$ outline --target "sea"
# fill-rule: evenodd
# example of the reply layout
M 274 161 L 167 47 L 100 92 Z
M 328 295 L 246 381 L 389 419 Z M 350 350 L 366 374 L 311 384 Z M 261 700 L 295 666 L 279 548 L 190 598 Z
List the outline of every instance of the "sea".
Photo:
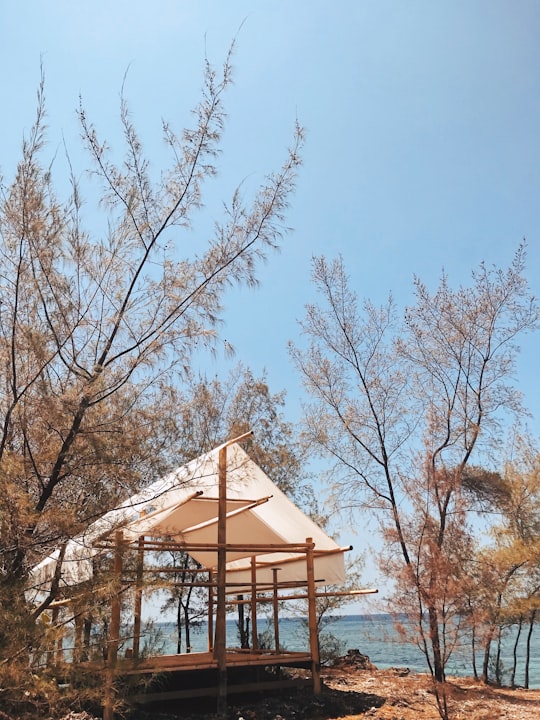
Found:
M 414 672 L 428 672 L 426 661 L 418 646 L 403 640 L 396 630 L 392 616 L 383 614 L 358 614 L 331 618 L 321 631 L 321 645 L 326 644 L 328 635 L 332 636 L 338 655 L 345 655 L 349 649 L 356 650 L 369 657 L 372 663 L 380 669 L 395 667 L 406 668 Z M 280 646 L 291 651 L 300 651 L 308 648 L 306 624 L 301 618 L 280 618 L 279 628 Z M 168 654 L 177 652 L 177 633 L 173 623 L 157 622 L 152 633 L 152 645 L 160 652 Z M 447 664 L 447 675 L 462 676 L 473 676 L 470 645 L 455 648 Z M 531 655 L 529 667 L 529 688 L 540 688 L 540 628 L 535 628 L 531 640 Z M 513 648 L 516 635 L 516 628 L 510 628 L 504 633 L 502 641 L 501 662 L 503 682 L 508 683 L 513 663 Z M 207 647 L 207 628 L 205 624 L 191 627 L 191 652 L 205 651 Z M 518 646 L 515 685 L 524 685 L 526 631 L 522 631 Z M 227 622 L 227 645 L 238 646 L 236 619 L 230 618 Z M 259 635 L 267 636 L 271 648 L 273 635 L 272 624 L 259 617 L 258 622 Z M 481 672 L 483 656 L 477 653 L 477 670 Z M 492 656 L 497 651 L 493 643 Z

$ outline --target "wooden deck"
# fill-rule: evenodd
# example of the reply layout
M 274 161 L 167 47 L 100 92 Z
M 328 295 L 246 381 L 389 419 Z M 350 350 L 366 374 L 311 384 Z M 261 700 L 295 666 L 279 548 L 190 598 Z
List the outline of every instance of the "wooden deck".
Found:
M 118 658 L 114 670 L 116 681 L 132 687 L 125 698 L 133 705 L 170 702 L 182 699 L 213 697 L 218 695 L 217 677 L 219 670 L 218 661 L 210 651 L 184 654 L 154 656 L 136 661 L 130 658 Z M 227 649 L 226 653 L 228 694 L 234 694 L 281 690 L 285 688 L 313 686 L 313 677 L 303 678 L 292 678 L 281 674 L 281 668 L 290 667 L 312 670 L 313 661 L 309 652 L 277 652 L 270 650 L 251 650 Z M 85 663 L 85 669 L 91 672 L 107 672 L 107 667 L 101 663 Z M 149 681 L 142 679 L 150 675 L 157 676 Z
M 153 673 L 176 672 L 186 672 L 200 670 L 212 670 L 218 668 L 218 662 L 213 653 L 209 652 L 197 652 L 193 653 L 155 656 L 136 661 L 129 659 L 118 659 L 115 672 L 119 675 L 135 675 Z M 301 667 L 311 667 L 312 658 L 309 652 L 290 652 L 260 651 L 230 649 L 226 650 L 226 662 L 227 668 L 278 666 Z

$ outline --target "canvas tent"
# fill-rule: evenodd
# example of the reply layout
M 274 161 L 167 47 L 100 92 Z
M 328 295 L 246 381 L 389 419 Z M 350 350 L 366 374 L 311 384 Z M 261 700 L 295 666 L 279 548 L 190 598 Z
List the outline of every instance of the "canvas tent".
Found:
M 190 683 L 165 694 L 171 699 L 216 692 L 221 714 L 227 697 L 227 669 L 294 666 L 311 668 L 314 693 L 321 691 L 316 611 L 317 586 L 336 586 L 345 581 L 343 549 L 290 501 L 238 444 L 252 433 L 247 434 L 218 447 L 161 478 L 90 525 L 84 532 L 44 559 L 31 571 L 28 595 L 37 603 L 44 601 L 53 609 L 53 623 L 74 606 L 75 640 L 71 661 L 79 662 L 84 646 L 81 610 L 76 610 L 78 585 L 92 579 L 100 552 L 112 556 L 113 580 L 107 591 L 110 605 L 107 637 L 99 660 L 86 661 L 86 671 L 104 673 L 104 719 L 112 720 L 116 680 L 123 675 L 162 673 L 218 672 L 208 686 Z M 144 574 L 167 572 L 166 566 L 146 567 L 144 558 L 158 556 L 165 551 L 184 551 L 200 564 L 191 579 L 180 581 L 183 586 L 204 588 L 207 593 L 208 652 L 142 658 L 139 653 L 142 599 L 151 582 L 144 583 Z M 306 598 L 310 650 L 291 651 L 281 648 L 279 641 L 279 600 Z M 227 605 L 249 603 L 251 610 L 251 647 L 226 648 L 226 619 Z M 269 602 L 273 608 L 274 648 L 270 649 L 258 647 L 257 606 Z M 131 637 L 121 637 L 121 611 L 126 602 L 125 590 L 129 590 L 133 621 Z M 124 640 L 128 641 L 130 655 L 120 658 L 118 653 Z M 123 562 L 129 554 L 133 561 L 126 567 Z M 256 679 L 252 689 L 260 690 L 262 686 Z M 61 648 L 51 654 L 63 657 Z M 52 589 L 56 598 L 50 604 Z M 277 677 L 278 683 L 290 683 Z M 373 591 L 350 591 L 355 594 Z
M 60 588 L 65 590 L 92 577 L 94 559 L 117 529 L 122 529 L 124 541 L 135 545 L 140 537 L 171 540 L 180 546 L 190 545 L 189 554 L 205 568 L 217 568 L 217 557 L 219 502 L 219 459 L 221 449 L 227 448 L 226 485 L 226 579 L 238 585 L 252 582 L 252 558 L 256 557 L 257 583 L 271 582 L 274 569 L 279 567 L 280 581 L 305 580 L 305 562 L 303 552 L 284 552 L 282 547 L 306 542 L 307 537 L 313 540 L 316 583 L 328 585 L 341 584 L 345 579 L 343 552 L 346 548 L 341 548 L 309 518 L 295 506 L 238 444 L 234 442 L 216 448 L 153 483 L 89 526 L 84 533 L 70 540 L 64 549 L 60 577 Z M 58 549 L 35 567 L 31 573 L 29 593 L 38 599 L 49 590 L 61 553 Z M 272 546 L 281 547 L 280 552 L 272 552 Z

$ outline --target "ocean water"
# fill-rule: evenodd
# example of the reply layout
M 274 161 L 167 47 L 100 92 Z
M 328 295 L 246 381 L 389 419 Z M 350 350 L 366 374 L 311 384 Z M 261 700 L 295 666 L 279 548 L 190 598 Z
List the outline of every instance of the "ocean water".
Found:
M 348 615 L 333 619 L 325 626 L 321 635 L 321 644 L 325 645 L 324 635 L 329 632 L 339 643 L 340 654 L 346 654 L 348 649 L 357 649 L 363 654 L 369 656 L 371 662 L 381 669 L 392 667 L 406 667 L 413 671 L 424 672 L 428 670 L 424 656 L 418 647 L 402 640 L 396 631 L 391 617 L 387 615 Z M 299 618 L 282 618 L 279 625 L 280 645 L 287 650 L 305 650 L 308 646 L 305 624 Z M 447 675 L 468 676 L 473 675 L 470 645 L 454 649 L 447 666 Z M 163 653 L 176 653 L 177 638 L 174 623 L 157 623 L 153 640 Z M 531 647 L 531 657 L 529 669 L 529 687 L 540 688 L 540 628 L 536 628 L 533 633 Z M 516 631 L 511 629 L 503 638 L 501 657 L 504 681 L 508 683 L 513 661 L 513 645 Z M 207 647 L 207 626 L 203 625 L 191 628 L 191 644 L 193 652 L 205 651 Z M 518 652 L 518 660 L 515 681 L 518 686 L 524 684 L 525 638 L 526 632 L 522 632 Z M 236 623 L 235 619 L 227 619 L 227 645 L 238 646 Z M 269 647 L 273 646 L 272 624 L 259 617 L 258 622 L 258 633 L 268 633 Z M 481 672 L 483 656 L 477 653 L 477 670 Z M 496 649 L 493 645 L 492 652 L 493 657 Z

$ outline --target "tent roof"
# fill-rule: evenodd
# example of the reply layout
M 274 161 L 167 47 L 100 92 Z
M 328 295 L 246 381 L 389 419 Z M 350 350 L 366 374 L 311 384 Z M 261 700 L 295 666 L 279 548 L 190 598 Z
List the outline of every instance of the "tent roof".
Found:
M 172 540 L 198 547 L 188 553 L 204 567 L 216 568 L 218 554 L 204 545 L 217 543 L 219 479 L 219 451 L 226 447 L 227 520 L 226 527 L 226 543 L 243 546 L 227 553 L 227 581 L 249 583 L 251 575 L 251 557 L 256 556 L 258 582 L 272 582 L 272 568 L 280 567 L 279 580 L 304 580 L 306 573 L 305 557 L 302 553 L 255 549 L 255 545 L 281 546 L 291 544 L 304 544 L 309 537 L 315 545 L 315 571 L 317 581 L 326 584 L 339 584 L 345 580 L 343 554 L 337 544 L 289 500 L 237 443 L 220 446 L 153 483 L 89 526 L 83 534 L 69 541 L 66 547 L 62 567 L 62 582 L 68 586 L 91 578 L 93 560 L 102 546 L 116 529 L 122 529 L 125 541 L 136 543 L 140 537 Z M 33 569 L 30 581 L 34 588 L 46 589 L 54 574 L 59 554 L 57 550 Z

